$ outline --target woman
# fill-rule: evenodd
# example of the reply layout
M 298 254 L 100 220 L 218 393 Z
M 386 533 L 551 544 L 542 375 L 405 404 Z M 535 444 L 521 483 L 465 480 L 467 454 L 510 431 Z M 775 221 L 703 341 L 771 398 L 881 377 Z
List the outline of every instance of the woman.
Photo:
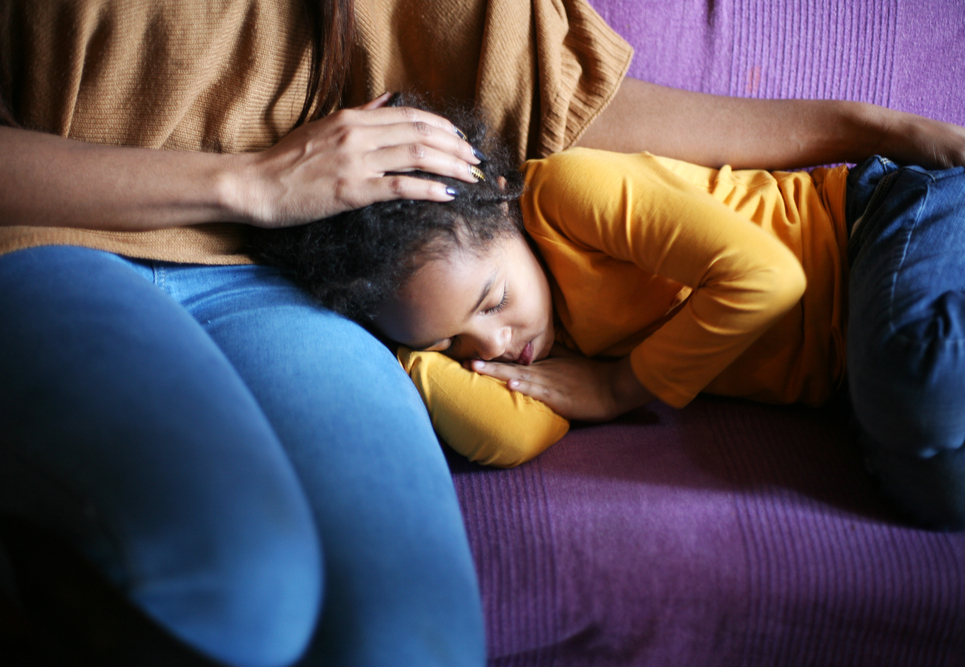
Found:
M 965 137 L 960 128 L 857 104 L 723 100 L 621 80 L 631 52 L 584 3 L 568 2 L 564 18 L 548 2 L 436 3 L 430 12 L 401 3 L 387 7 L 358 3 L 358 40 L 353 42 L 351 2 L 223 2 L 49 2 L 0 4 L 0 90 L 7 103 L 0 150 L 0 407 L 3 513 L 51 532 L 88 558 L 135 606 L 192 649 L 231 665 L 283 665 L 303 656 L 304 665 L 470 665 L 484 662 L 482 618 L 469 552 L 447 469 L 417 395 L 391 356 L 357 326 L 313 306 L 289 280 L 243 255 L 244 224 L 266 227 L 296 224 L 397 196 L 442 200 L 453 196 L 437 184 L 390 174 L 418 168 L 468 181 L 477 157 L 442 118 L 362 102 L 387 89 L 407 85 L 433 93 L 475 97 L 524 155 L 541 155 L 573 144 L 657 152 L 705 163 L 751 162 L 770 167 L 854 159 L 875 151 L 940 163 L 965 161 Z M 509 27 L 536 25 L 537 42 L 512 32 Z M 800 137 L 801 151 L 789 147 L 788 130 Z M 430 16 L 425 32 L 407 19 Z M 343 100 L 356 108 L 329 114 Z

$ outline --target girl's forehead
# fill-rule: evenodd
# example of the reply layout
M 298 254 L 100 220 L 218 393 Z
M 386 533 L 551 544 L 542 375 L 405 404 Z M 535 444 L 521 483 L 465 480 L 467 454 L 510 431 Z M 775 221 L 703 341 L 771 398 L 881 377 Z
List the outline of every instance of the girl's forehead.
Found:
M 461 249 L 428 260 L 407 282 L 395 297 L 383 304 L 375 323 L 383 333 L 398 342 L 421 349 L 459 332 L 491 290 L 507 265 L 503 251 L 498 245 L 483 252 Z

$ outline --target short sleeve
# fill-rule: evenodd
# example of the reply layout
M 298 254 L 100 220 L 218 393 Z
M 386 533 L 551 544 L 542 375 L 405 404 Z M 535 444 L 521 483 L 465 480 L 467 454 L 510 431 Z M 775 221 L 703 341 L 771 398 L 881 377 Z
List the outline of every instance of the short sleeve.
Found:
M 571 146 L 612 99 L 629 66 L 633 50 L 584 0 L 400 0 L 357 0 L 358 33 L 347 103 L 358 105 L 388 90 L 408 90 L 428 95 L 438 103 L 448 99 L 477 105 L 484 111 L 492 128 L 508 141 L 520 160 L 548 155 Z
M 465 369 L 457 362 L 438 352 L 416 352 L 400 346 L 397 354 L 400 362 L 416 386 L 426 405 L 436 432 L 455 451 L 480 464 L 511 468 L 532 459 L 563 437 L 569 429 L 569 422 L 540 401 L 508 389 L 503 382 Z

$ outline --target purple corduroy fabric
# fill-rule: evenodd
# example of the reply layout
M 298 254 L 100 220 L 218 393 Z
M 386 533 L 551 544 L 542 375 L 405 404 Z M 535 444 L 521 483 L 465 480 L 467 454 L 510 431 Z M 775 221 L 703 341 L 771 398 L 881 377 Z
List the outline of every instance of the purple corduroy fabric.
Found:
M 841 665 L 850 667 L 965 666 L 965 534 L 932 533 L 905 526 L 879 498 L 850 439 L 844 415 L 832 409 L 779 408 L 703 397 L 681 411 L 658 407 L 612 424 L 576 429 L 534 462 L 513 470 L 486 470 L 452 457 L 451 463 L 479 573 L 487 619 L 491 665 L 505 667 Z M 965 4 L 957 0 L 722 0 L 590 0 L 602 16 L 637 49 L 629 75 L 658 83 L 712 93 L 771 98 L 839 98 L 869 101 L 965 125 Z
M 965 534 L 938 534 L 904 526 L 878 497 L 840 417 L 829 411 L 752 405 L 703 397 L 681 412 L 663 406 L 609 425 L 578 429 L 533 463 L 508 471 L 485 470 L 454 459 L 452 463 L 479 572 L 486 607 L 492 664 L 508 667 L 563 665 L 783 665 L 961 665 L 965 657 Z
M 656 0 L 590 0 L 602 16 L 637 49 L 628 75 L 655 83 L 704 92 L 747 97 L 850 99 L 876 103 L 960 124 L 965 123 L 962 87 L 965 75 L 965 4 L 952 0 L 860 0 L 845 2 L 830 0 L 682 0 L 675 2 Z

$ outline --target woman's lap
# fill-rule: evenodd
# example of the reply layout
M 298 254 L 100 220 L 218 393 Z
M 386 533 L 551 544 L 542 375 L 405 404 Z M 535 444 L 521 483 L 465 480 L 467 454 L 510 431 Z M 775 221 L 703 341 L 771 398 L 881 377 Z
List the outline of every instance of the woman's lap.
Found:
M 424 414 L 386 352 L 357 327 L 309 306 L 288 282 L 259 267 L 198 268 L 128 263 L 107 254 L 75 248 L 39 248 L 0 257 L 0 379 L 0 430 L 11 434 L 0 454 L 30 473 L 0 495 L 2 507 L 52 528 L 82 549 L 141 607 L 187 641 L 235 664 L 281 664 L 295 656 L 311 633 L 322 587 L 325 619 L 311 651 L 341 656 L 352 664 L 367 664 L 363 656 L 389 649 L 374 633 L 413 635 L 407 624 L 439 620 L 442 639 L 420 625 L 421 635 L 408 639 L 411 651 L 448 642 L 464 664 L 481 651 L 481 618 L 468 550 L 449 477 Z M 428 568 L 439 560 L 438 586 L 399 576 L 401 570 Z M 402 593 L 428 600 L 422 612 L 396 608 Z M 387 544 L 408 532 L 409 543 Z M 464 637 L 448 632 L 454 623 Z
M 900 169 L 888 161 L 868 162 L 852 172 L 848 197 L 857 205 L 851 216 L 864 213 L 852 236 L 848 339 L 849 390 L 873 470 L 881 477 L 887 492 L 918 520 L 938 527 L 965 528 L 965 171 L 924 172 L 915 168 Z
M 450 475 L 422 402 L 406 374 L 387 348 L 347 319 L 320 310 L 276 272 L 266 269 L 251 277 L 250 267 L 224 268 L 224 285 L 187 301 L 185 305 L 218 344 L 251 389 L 293 461 L 310 500 L 323 539 L 326 568 L 326 602 L 320 632 L 304 664 L 470 664 L 484 660 L 481 608 L 468 544 Z M 426 644 L 437 646 L 440 654 L 433 660 L 424 654 Z M 284 385 L 300 388 L 286 392 Z

